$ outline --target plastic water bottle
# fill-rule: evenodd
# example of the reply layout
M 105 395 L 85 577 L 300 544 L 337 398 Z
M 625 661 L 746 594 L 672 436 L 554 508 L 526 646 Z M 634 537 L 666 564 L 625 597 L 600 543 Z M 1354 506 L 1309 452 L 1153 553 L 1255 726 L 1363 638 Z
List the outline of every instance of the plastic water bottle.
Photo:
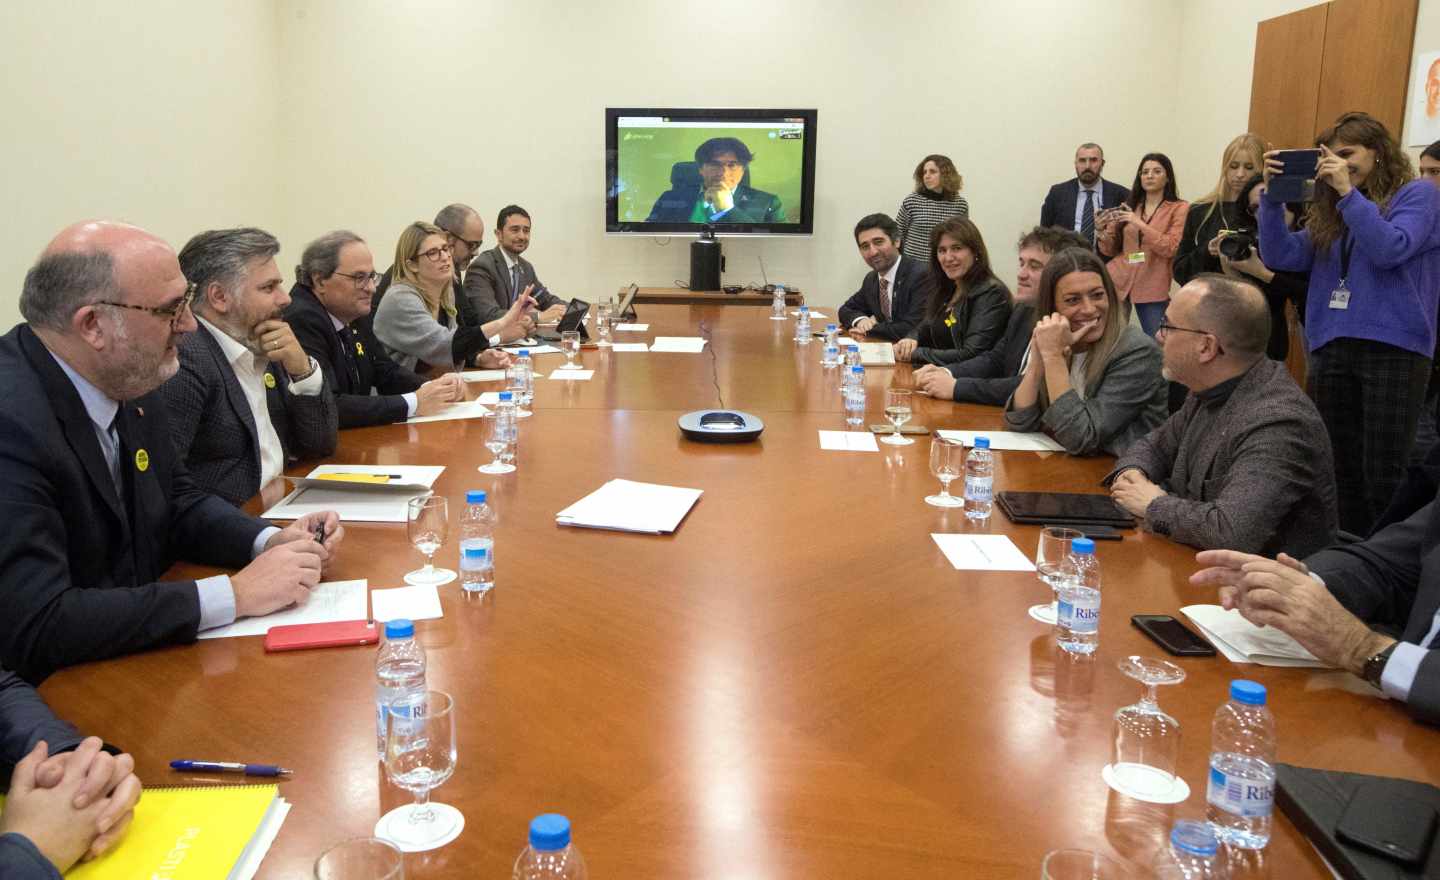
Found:
M 989 441 L 987 437 L 979 436 L 974 439 L 974 446 L 965 458 L 964 513 L 968 519 L 976 520 L 988 518 L 992 514 L 993 503 L 994 463 Z
M 838 346 L 839 332 L 838 324 L 833 323 L 827 323 L 825 331 L 825 344 L 828 346 Z
M 571 830 L 569 821 L 565 816 L 557 814 L 542 814 L 532 819 L 529 829 L 529 844 L 517 858 L 512 874 L 513 880 L 586 880 L 588 873 L 581 855 L 571 842 Z
M 1219 852 L 1218 842 L 1212 830 L 1207 823 L 1191 820 L 1180 820 L 1175 823 L 1171 832 L 1169 845 L 1161 849 L 1154 860 L 1153 871 L 1156 880 L 1224 880 L 1228 875 L 1228 867 Z
M 379 648 L 376 663 L 376 695 L 377 753 L 380 760 L 384 759 L 386 735 L 392 702 L 407 697 L 423 698 L 426 691 L 426 658 L 423 648 L 414 637 L 414 623 L 408 619 L 395 619 L 385 623 L 384 641 Z
M 1231 681 L 1229 700 L 1216 710 L 1212 727 L 1212 746 L 1207 793 L 1207 820 L 1217 836 L 1230 846 L 1245 849 L 1260 849 L 1266 846 L 1270 837 L 1275 783 L 1276 730 L 1274 717 L 1266 706 L 1267 692 L 1263 685 L 1242 679 Z
M 517 408 L 511 391 L 500 392 L 496 415 L 498 422 L 496 431 L 503 431 L 508 442 L 506 447 L 500 454 L 501 462 L 508 464 L 514 464 L 518 442 L 518 431 Z
M 1071 559 L 1074 569 L 1074 576 L 1061 582 L 1058 592 L 1056 632 L 1058 645 L 1069 653 L 1092 654 L 1098 645 L 1098 631 L 1101 607 L 1101 576 L 1093 540 L 1089 538 L 1077 538 L 1071 541 Z
M 786 319 L 786 305 L 784 288 L 780 285 L 775 285 L 772 301 L 772 309 L 771 320 L 782 321 Z
M 844 369 L 843 376 L 843 388 L 847 389 L 858 386 L 863 387 L 864 381 L 864 370 L 862 366 L 858 364 L 847 364 Z
M 472 490 L 466 493 L 467 506 L 460 525 L 461 583 L 464 590 L 473 593 L 485 593 L 494 586 L 494 526 L 497 518 L 493 509 L 488 505 L 486 491 Z
M 516 398 L 517 410 L 517 417 L 523 418 L 533 414 L 528 408 L 533 401 L 534 389 L 534 364 L 529 349 L 521 349 L 516 362 L 523 367 L 523 377 L 524 381 L 523 392 Z
M 799 315 L 796 326 L 796 331 L 795 340 L 798 344 L 807 345 L 811 342 L 811 338 L 810 319 L 808 306 L 801 305 L 799 309 Z
M 822 365 L 826 368 L 831 368 L 837 366 L 840 362 L 838 346 L 831 342 L 827 342 L 823 348 L 822 359 Z
M 844 404 L 847 426 L 854 428 L 858 427 L 863 423 L 866 404 L 865 386 L 852 381 L 844 390 Z M 852 369 L 851 375 L 858 378 L 862 368 L 856 367 Z

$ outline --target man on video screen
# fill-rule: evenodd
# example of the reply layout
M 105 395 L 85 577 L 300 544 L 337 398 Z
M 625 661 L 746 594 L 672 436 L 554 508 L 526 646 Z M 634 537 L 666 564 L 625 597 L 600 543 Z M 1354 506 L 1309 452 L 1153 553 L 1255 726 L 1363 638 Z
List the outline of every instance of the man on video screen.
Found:
M 695 169 L 686 163 L 678 165 L 672 173 L 672 188 L 658 198 L 647 220 L 663 222 L 686 222 L 700 224 L 757 223 L 788 223 L 780 199 L 773 194 L 752 188 L 744 181 L 753 155 L 741 140 L 730 137 L 719 137 L 705 141 L 695 150 Z

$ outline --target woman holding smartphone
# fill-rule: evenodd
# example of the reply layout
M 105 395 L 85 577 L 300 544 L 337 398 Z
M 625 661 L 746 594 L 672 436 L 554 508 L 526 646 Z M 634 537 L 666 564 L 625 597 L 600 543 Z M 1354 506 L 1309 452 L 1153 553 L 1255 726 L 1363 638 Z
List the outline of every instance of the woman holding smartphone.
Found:
M 1259 213 L 1259 243 L 1264 264 L 1275 270 L 1310 272 L 1305 323 L 1311 358 L 1308 389 L 1326 425 L 1334 451 L 1341 529 L 1365 535 L 1387 505 L 1402 477 L 1425 393 L 1436 339 L 1437 306 L 1440 302 L 1440 189 L 1416 178 L 1411 161 L 1382 123 L 1365 113 L 1346 113 L 1315 139 L 1321 153 L 1317 169 L 1315 198 L 1308 209 L 1306 227 L 1297 233 L 1286 228 L 1282 206 L 1262 197 Z M 1278 150 L 1265 154 L 1266 184 L 1284 168 Z
M 1121 300 L 1131 304 L 1145 333 L 1153 338 L 1165 313 L 1171 281 L 1172 265 L 1186 221 L 1189 204 L 1179 199 L 1171 160 L 1163 153 L 1148 153 L 1139 163 L 1129 199 L 1117 207 L 1103 211 L 1099 223 L 1098 250 L 1110 259 L 1107 266 Z

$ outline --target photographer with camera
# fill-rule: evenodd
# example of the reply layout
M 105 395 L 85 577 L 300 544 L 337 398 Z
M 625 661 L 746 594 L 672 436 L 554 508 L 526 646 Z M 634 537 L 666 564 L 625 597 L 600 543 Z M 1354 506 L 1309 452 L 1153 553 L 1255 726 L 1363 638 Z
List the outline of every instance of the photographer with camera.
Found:
M 1242 188 L 1236 202 L 1242 213 L 1240 230 L 1221 239 L 1219 246 L 1219 259 L 1224 274 L 1256 285 L 1262 292 L 1269 306 L 1271 317 L 1270 335 L 1265 355 L 1272 360 L 1285 361 L 1289 352 L 1289 331 L 1285 308 L 1286 300 L 1294 302 L 1296 314 L 1304 321 L 1309 273 L 1271 270 L 1260 258 L 1257 239 L 1258 207 L 1266 191 L 1263 176 L 1256 174 Z M 1301 206 L 1286 203 L 1283 207 L 1286 228 L 1292 232 L 1298 228 Z
M 1437 307 L 1440 303 L 1440 189 L 1416 178 L 1412 162 L 1382 123 L 1365 113 L 1346 113 L 1315 139 L 1321 152 L 1305 229 L 1295 233 L 1286 228 L 1282 208 L 1268 193 L 1259 205 L 1259 242 L 1265 265 L 1273 269 L 1311 272 L 1305 325 L 1311 354 L 1309 389 L 1329 433 L 1335 461 L 1341 529 L 1367 535 L 1400 483 L 1427 387 L 1436 338 Z M 1272 189 L 1285 164 L 1277 150 L 1265 154 L 1265 183 Z
M 1205 196 L 1191 204 L 1172 266 L 1173 279 L 1182 286 L 1200 273 L 1221 273 L 1219 245 L 1223 238 L 1240 228 L 1243 220 L 1237 201 L 1241 189 L 1248 179 L 1262 170 L 1265 144 L 1255 133 L 1245 133 L 1233 139 L 1223 152 L 1219 178 L 1214 188 Z

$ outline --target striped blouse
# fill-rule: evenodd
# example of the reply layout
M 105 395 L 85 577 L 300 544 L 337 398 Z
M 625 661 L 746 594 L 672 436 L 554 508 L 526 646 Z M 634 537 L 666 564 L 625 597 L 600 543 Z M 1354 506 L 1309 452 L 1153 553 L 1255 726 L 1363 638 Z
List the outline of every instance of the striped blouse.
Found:
M 952 218 L 968 216 L 968 201 L 962 196 L 958 196 L 952 201 L 943 201 L 912 192 L 903 199 L 896 219 L 899 229 L 901 251 L 903 255 L 927 265 L 931 262 L 929 239 L 932 229 L 937 225 Z

